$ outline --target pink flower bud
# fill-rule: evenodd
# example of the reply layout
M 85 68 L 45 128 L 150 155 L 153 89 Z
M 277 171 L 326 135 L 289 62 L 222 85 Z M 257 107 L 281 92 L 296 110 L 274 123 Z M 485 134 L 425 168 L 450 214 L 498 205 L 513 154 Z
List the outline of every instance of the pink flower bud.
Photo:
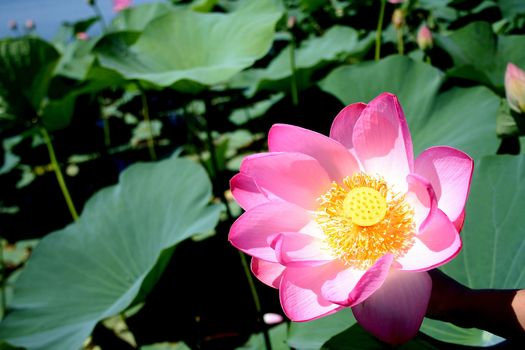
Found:
M 132 0 L 113 0 L 113 11 L 115 12 L 119 12 L 131 6 L 132 6 Z
M 79 40 L 85 41 L 89 40 L 89 35 L 85 32 L 79 32 L 76 34 L 76 38 Z
M 8 28 L 11 30 L 17 30 L 18 26 L 17 22 L 14 20 L 9 20 L 8 23 Z
M 394 4 L 398 4 L 404 2 L 404 0 L 388 0 L 388 2 Z
M 433 39 L 432 34 L 428 27 L 424 24 L 419 30 L 418 34 L 417 35 L 417 42 L 420 49 L 425 51 L 429 49 L 433 46 Z
M 25 28 L 28 30 L 34 30 L 36 27 L 35 21 L 31 19 L 27 19 L 25 22 Z
M 506 70 L 505 77 L 505 88 L 507 100 L 509 105 L 511 109 L 519 113 L 525 113 L 525 72 L 512 63 L 508 63 Z

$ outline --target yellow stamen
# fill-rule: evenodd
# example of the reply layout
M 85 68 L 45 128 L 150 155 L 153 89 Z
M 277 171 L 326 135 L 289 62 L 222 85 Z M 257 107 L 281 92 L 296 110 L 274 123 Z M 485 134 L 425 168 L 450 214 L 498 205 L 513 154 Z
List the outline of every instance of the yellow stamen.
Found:
M 393 254 L 395 258 L 402 256 L 412 247 L 414 232 L 413 211 L 406 201 L 404 195 L 396 194 L 389 190 L 386 181 L 378 177 L 372 177 L 363 173 L 358 173 L 344 179 L 342 184 L 333 183 L 331 188 L 318 199 L 320 205 L 317 212 L 316 221 L 321 227 L 325 235 L 325 239 L 333 254 L 347 265 L 362 269 L 368 268 L 374 264 L 377 259 L 388 253 Z

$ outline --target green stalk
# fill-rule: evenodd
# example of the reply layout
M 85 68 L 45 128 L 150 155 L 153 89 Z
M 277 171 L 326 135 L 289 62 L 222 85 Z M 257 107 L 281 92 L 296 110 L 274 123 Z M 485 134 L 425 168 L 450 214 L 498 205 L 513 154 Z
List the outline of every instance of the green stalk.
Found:
M 380 49 L 381 45 L 382 29 L 383 23 L 386 4 L 386 0 L 381 0 L 381 4 L 379 16 L 376 33 L 375 48 L 375 60 L 378 61 L 380 60 Z
M 400 55 L 404 55 L 404 43 L 403 34 L 403 30 L 404 29 L 400 28 L 396 30 L 397 36 L 397 46 L 398 52 Z
M 2 295 L 1 298 L 1 306 L 2 316 L 0 320 L 5 316 L 6 307 L 7 303 L 6 298 L 6 285 L 5 276 L 6 274 L 4 262 L 3 245 L 3 240 L 0 239 L 0 267 L 1 271 L 0 276 L 0 291 Z
M 294 106 L 298 106 L 299 104 L 298 89 L 297 79 L 297 75 L 295 51 L 295 40 L 292 33 L 289 33 L 293 36 L 292 37 L 290 44 L 290 63 L 292 74 L 291 85 L 292 101 Z
M 143 114 L 144 120 L 147 123 L 149 135 L 147 142 L 149 153 L 151 160 L 155 160 L 158 158 L 157 157 L 154 145 L 154 141 L 153 130 L 149 113 L 149 106 L 148 104 L 146 95 L 144 91 L 139 87 L 141 98 L 143 110 Z
M 45 127 L 40 127 L 41 134 L 47 147 L 51 163 L 53 168 L 59 185 L 69 210 L 73 219 L 77 221 L 79 217 L 69 192 L 59 165 L 57 161 L 54 149 L 49 135 Z
M 101 26 L 104 33 L 107 31 L 107 26 L 105 22 L 105 20 L 101 11 L 96 1 L 93 1 L 93 4 L 91 5 L 97 17 L 101 18 L 100 19 Z
M 254 304 L 256 309 L 257 317 L 257 322 L 261 325 L 266 349 L 268 350 L 272 350 L 270 338 L 267 327 L 265 325 L 263 319 L 263 315 L 259 297 L 255 285 L 253 278 L 245 256 L 240 250 L 239 254 L 245 275 L 247 279 Z M 220 186 L 221 182 L 221 175 L 213 142 L 211 130 L 206 119 L 202 118 L 203 122 L 205 125 L 207 143 L 210 154 L 212 168 L 215 175 L 214 184 L 218 190 L 219 194 L 219 198 L 225 206 L 228 219 L 231 223 L 235 222 L 227 200 Z M 206 106 L 206 112 L 209 113 L 210 107 L 209 103 L 205 102 Z

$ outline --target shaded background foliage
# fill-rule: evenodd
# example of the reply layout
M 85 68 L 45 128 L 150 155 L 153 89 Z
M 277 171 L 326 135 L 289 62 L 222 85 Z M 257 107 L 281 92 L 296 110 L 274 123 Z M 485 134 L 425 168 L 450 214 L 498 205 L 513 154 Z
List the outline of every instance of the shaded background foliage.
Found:
M 429 146 L 445 144 L 460 148 L 475 158 L 476 166 L 460 255 L 442 270 L 472 288 L 525 288 L 524 191 L 523 116 L 510 112 L 505 100 L 504 73 L 508 61 L 525 68 L 525 7 L 520 0 L 412 0 L 400 5 L 387 4 L 381 35 L 381 60 L 374 60 L 376 31 L 381 1 L 260 0 L 194 0 L 141 4 L 119 12 L 109 24 L 97 16 L 62 26 L 53 40 L 43 40 L 36 32 L 0 39 L 0 129 L 3 151 L 0 155 L 0 213 L 2 304 L 0 338 L 13 345 L 32 349 L 115 348 L 168 349 L 264 349 L 261 318 L 253 303 L 238 253 L 226 241 L 231 222 L 242 211 L 232 200 L 227 184 L 245 155 L 266 150 L 266 131 L 276 122 L 298 125 L 327 134 L 333 118 L 345 104 L 370 100 L 383 90 L 398 94 L 410 127 L 416 154 Z M 347 309 L 334 315 L 303 324 L 284 323 L 269 329 L 273 349 L 377 349 L 385 346 L 364 332 Z M 419 336 L 402 348 L 442 348 L 468 346 L 492 346 L 503 340 L 478 329 L 465 329 L 426 319 Z M 263 312 L 281 313 L 276 291 L 256 282 Z M 417 46 L 417 31 L 424 23 L 433 31 L 433 47 L 423 50 Z M 79 219 L 67 204 L 57 178 L 63 175 Z M 395 9 L 403 11 L 404 23 L 396 27 L 390 20 Z M 87 31 L 93 35 L 86 40 L 77 34 Z M 92 29 L 102 25 L 101 35 Z

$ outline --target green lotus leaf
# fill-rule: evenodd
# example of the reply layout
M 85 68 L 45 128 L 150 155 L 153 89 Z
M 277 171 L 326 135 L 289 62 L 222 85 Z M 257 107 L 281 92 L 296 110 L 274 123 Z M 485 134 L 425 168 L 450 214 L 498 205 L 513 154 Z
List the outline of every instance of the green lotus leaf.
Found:
M 0 324 L 0 337 L 15 345 L 33 349 L 79 349 L 98 321 L 124 311 L 134 300 L 146 278 L 155 266 L 164 251 L 192 235 L 212 230 L 218 221 L 221 205 L 208 205 L 211 197 L 211 185 L 203 168 L 188 160 L 174 158 L 151 164 L 135 164 L 123 172 L 117 185 L 101 190 L 87 202 L 79 220 L 63 229 L 50 234 L 41 240 L 16 284 L 14 297 L 8 315 Z
M 499 105 L 499 98 L 487 88 L 481 87 L 467 89 L 455 88 L 440 94 L 438 92 L 443 80 L 443 73 L 434 67 L 403 56 L 390 56 L 378 62 L 370 62 L 349 66 L 341 66 L 332 71 L 320 84 L 321 88 L 337 97 L 345 104 L 369 101 L 384 91 L 392 92 L 398 96 L 408 122 L 414 143 L 415 155 L 433 145 L 450 145 L 461 149 L 476 159 L 482 156 L 496 153 L 499 141 L 496 136 L 496 117 Z
M 504 77 L 507 64 L 511 62 L 525 69 L 525 50 L 521 49 L 525 46 L 525 35 L 519 35 L 503 36 L 494 34 L 491 25 L 487 22 L 474 22 L 454 32 L 448 36 L 436 35 L 436 44 L 441 47 L 450 54 L 454 62 L 454 67 L 447 72 L 450 76 L 458 77 L 482 83 L 503 93 Z
M 523 209 L 525 205 L 525 187 L 521 185 L 525 179 L 525 155 L 517 156 L 492 156 L 483 158 L 476 166 L 466 211 L 466 220 L 461 234 L 463 242 L 462 250 L 456 258 L 440 268 L 447 274 L 469 287 L 479 289 L 525 289 L 525 274 L 523 268 L 525 264 L 525 240 L 525 219 L 523 215 Z M 474 346 L 488 346 L 499 342 L 502 339 L 483 330 L 458 328 L 450 324 L 431 320 L 425 320 L 423 331 L 438 339 L 452 339 L 458 343 Z
M 128 79 L 137 79 L 162 87 L 170 86 L 178 90 L 194 92 L 203 87 L 224 82 L 243 69 L 249 66 L 268 51 L 272 43 L 276 23 L 282 15 L 282 8 L 274 0 L 248 1 L 244 0 L 233 13 L 198 13 L 186 8 L 178 8 L 149 22 L 136 42 L 130 45 L 103 45 L 96 50 L 102 66 L 115 70 Z
M 373 43 L 373 35 L 370 35 L 359 41 L 357 31 L 349 27 L 334 25 L 323 36 L 310 38 L 301 44 L 295 51 L 296 78 L 300 90 L 312 85 L 312 76 L 316 70 L 330 63 L 342 61 L 350 56 L 359 56 L 365 53 Z M 231 87 L 248 87 L 247 95 L 253 95 L 256 91 L 263 90 L 281 91 L 290 89 L 292 72 L 291 65 L 291 48 L 289 45 L 277 55 L 266 69 L 254 69 L 242 72 L 233 83 Z
M 0 39 L 0 97 L 2 104 L 3 114 L 30 121 L 38 117 L 47 94 L 49 84 L 55 68 L 60 56 L 54 47 L 41 39 L 31 37 Z

